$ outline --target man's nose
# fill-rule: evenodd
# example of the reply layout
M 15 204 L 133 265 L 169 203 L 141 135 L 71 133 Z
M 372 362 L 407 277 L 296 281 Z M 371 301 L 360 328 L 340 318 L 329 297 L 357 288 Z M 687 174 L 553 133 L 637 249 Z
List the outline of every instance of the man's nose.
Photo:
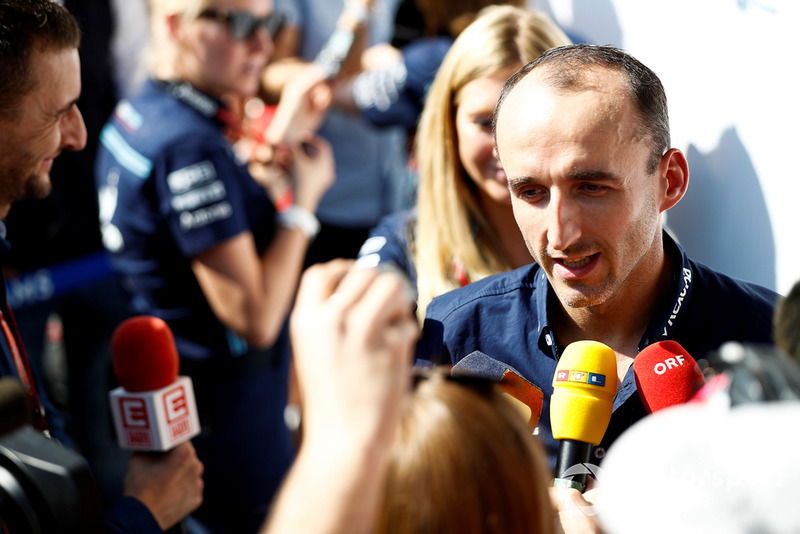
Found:
M 61 123 L 62 147 L 69 150 L 77 151 L 81 150 L 85 147 L 87 140 L 87 131 L 80 111 L 75 104 L 62 119 Z
M 581 237 L 580 212 L 580 207 L 563 195 L 551 192 L 551 198 L 548 207 L 549 215 L 547 237 L 550 248 L 554 250 L 565 250 L 575 243 Z

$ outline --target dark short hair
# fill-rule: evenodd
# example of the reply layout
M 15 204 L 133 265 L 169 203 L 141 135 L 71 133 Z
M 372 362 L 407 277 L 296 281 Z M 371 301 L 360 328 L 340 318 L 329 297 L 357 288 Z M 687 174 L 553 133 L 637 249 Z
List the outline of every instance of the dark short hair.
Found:
M 662 156 L 671 145 L 666 94 L 659 78 L 652 70 L 624 51 L 616 47 L 581 44 L 575 44 L 550 49 L 523 67 L 506 81 L 493 115 L 493 132 L 496 128 L 496 122 L 499 111 L 508 94 L 529 72 L 538 67 L 548 67 L 548 73 L 545 79 L 555 88 L 566 91 L 580 89 L 585 81 L 585 69 L 594 66 L 616 70 L 625 76 L 630 94 L 640 116 L 639 125 L 642 131 L 650 137 L 652 144 L 652 151 L 647 170 L 651 173 L 655 171 Z
M 796 281 L 786 296 L 779 299 L 774 312 L 773 321 L 775 344 L 787 354 L 800 363 L 800 281 Z
M 34 78 L 31 67 L 31 58 L 35 52 L 56 52 L 66 49 L 79 47 L 81 34 L 77 21 L 64 7 L 51 0 L 0 0 L 0 117 L 14 117 L 19 113 L 18 104 L 25 94 L 33 89 L 38 81 Z

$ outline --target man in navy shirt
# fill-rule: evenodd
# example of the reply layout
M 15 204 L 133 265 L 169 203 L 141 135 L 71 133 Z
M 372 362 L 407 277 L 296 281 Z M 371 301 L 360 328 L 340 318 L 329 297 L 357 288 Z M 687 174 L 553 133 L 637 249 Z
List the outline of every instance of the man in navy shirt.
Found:
M 42 198 L 51 192 L 50 172 L 54 160 L 62 150 L 80 150 L 86 145 L 86 128 L 76 103 L 81 91 L 79 51 L 80 33 L 77 22 L 63 7 L 50 0 L 0 0 L 0 181 L 0 219 L 4 219 L 15 201 L 27 198 Z M 132 454 L 126 475 L 124 492 L 126 496 L 107 511 L 107 527 L 114 532 L 159 532 L 176 524 L 202 502 L 202 467 L 191 444 L 187 442 L 158 457 L 138 453 Z M 6 298 L 4 282 L 0 276 L 0 375 L 19 378 L 33 407 L 32 424 L 44 433 L 64 443 L 68 443 L 60 416 L 51 409 L 35 369 L 29 363 Z M 4 225 L 0 221 L 0 260 L 8 248 Z
M 631 365 L 638 352 L 651 343 L 667 339 L 676 340 L 698 360 L 727 340 L 772 343 L 771 321 L 776 294 L 768 289 L 729 278 L 687 258 L 681 247 L 662 229 L 661 214 L 676 204 L 686 192 L 689 174 L 686 157 L 670 145 L 666 98 L 660 81 L 652 71 L 618 48 L 575 45 L 552 49 L 508 79 L 494 113 L 496 150 L 507 174 L 515 217 L 536 264 L 491 277 L 437 298 L 429 306 L 416 358 L 453 365 L 476 349 L 522 374 L 532 385 L 531 406 L 537 431 L 554 465 L 558 444 L 551 435 L 549 414 L 554 372 L 563 349 L 575 340 L 598 340 L 616 352 L 618 388 L 612 420 L 601 444 L 594 449 L 592 461 L 597 464 L 616 437 L 646 413 L 638 395 Z

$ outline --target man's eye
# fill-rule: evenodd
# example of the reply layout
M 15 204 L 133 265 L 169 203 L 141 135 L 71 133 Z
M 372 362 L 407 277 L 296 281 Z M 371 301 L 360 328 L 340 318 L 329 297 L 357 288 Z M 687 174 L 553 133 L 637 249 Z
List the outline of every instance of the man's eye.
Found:
M 517 196 L 522 199 L 527 200 L 536 200 L 542 196 L 543 196 L 543 192 L 541 189 L 531 188 L 529 189 L 522 189 L 517 192 Z
M 582 189 L 587 192 L 590 193 L 598 193 L 603 191 L 606 189 L 605 186 L 597 184 L 589 183 L 582 185 Z

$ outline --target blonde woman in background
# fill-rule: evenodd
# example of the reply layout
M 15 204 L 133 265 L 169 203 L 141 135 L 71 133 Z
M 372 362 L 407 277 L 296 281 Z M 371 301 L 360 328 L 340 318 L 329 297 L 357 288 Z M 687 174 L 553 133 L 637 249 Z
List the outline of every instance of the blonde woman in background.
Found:
M 519 68 L 549 48 L 570 43 L 568 37 L 546 15 L 512 6 L 490 6 L 481 11 L 477 19 L 458 36 L 443 61 L 428 94 L 417 132 L 415 149 L 419 183 L 416 209 L 388 216 L 376 227 L 361 249 L 359 262 L 363 265 L 392 263 L 408 274 L 418 289 L 418 319 L 423 320 L 427 305 L 433 297 L 493 274 L 533 262 L 514 219 L 505 175 L 494 153 L 491 125 L 491 116 L 505 80 Z

